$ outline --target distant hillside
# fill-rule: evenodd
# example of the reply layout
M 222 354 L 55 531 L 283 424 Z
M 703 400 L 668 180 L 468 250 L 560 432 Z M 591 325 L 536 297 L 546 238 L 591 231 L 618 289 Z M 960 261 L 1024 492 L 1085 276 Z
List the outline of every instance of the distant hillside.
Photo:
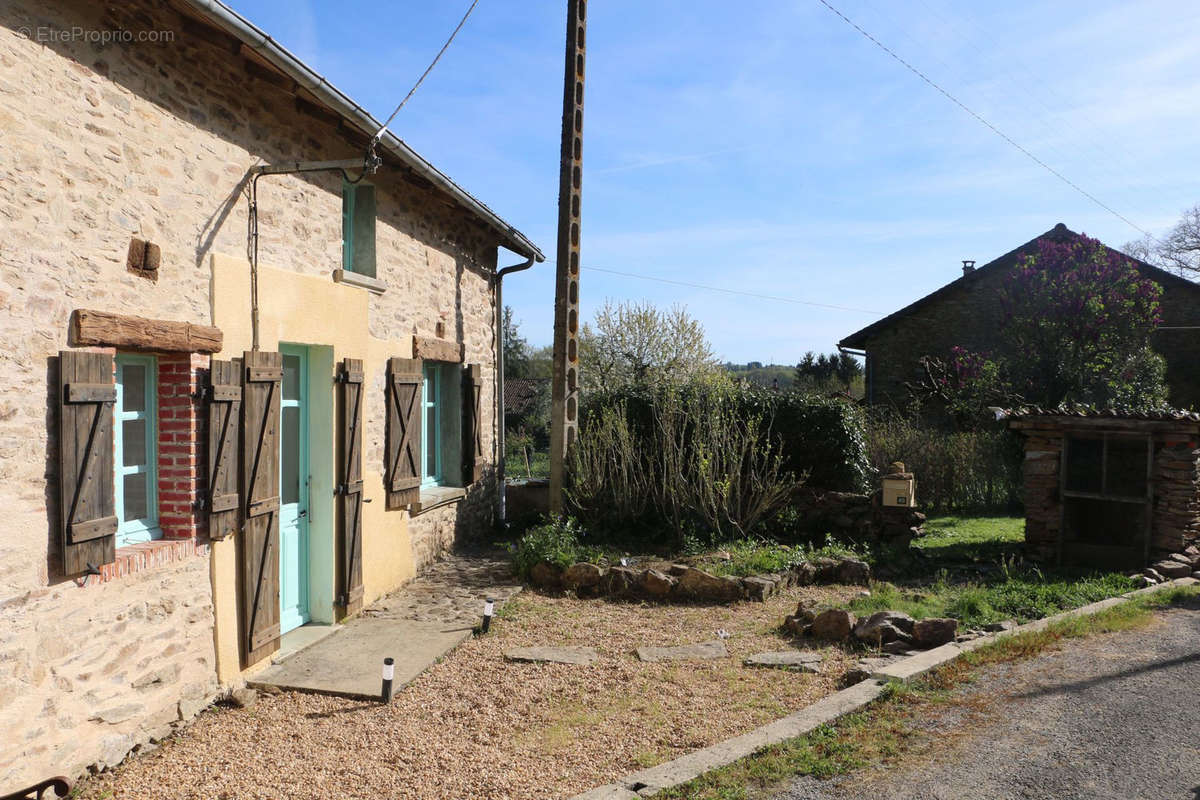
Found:
M 792 386 L 796 378 L 796 369 L 794 365 L 781 365 L 771 364 L 765 365 L 760 362 L 750 362 L 746 364 L 725 363 L 723 366 L 734 378 L 743 379 L 753 384 L 771 387 L 777 379 L 779 388 L 788 388 Z

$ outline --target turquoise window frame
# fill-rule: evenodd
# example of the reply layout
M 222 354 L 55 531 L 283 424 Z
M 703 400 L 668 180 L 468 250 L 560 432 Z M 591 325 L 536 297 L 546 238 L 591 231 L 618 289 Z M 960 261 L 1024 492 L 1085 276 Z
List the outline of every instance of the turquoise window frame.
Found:
M 375 187 L 367 182 L 353 183 L 344 179 L 342 191 L 343 209 L 343 270 L 373 278 L 376 278 L 376 257 L 374 243 L 376 214 Z M 372 242 L 369 254 L 364 248 L 355 246 L 355 240 L 368 238 Z
M 118 522 L 115 544 L 119 547 L 162 538 L 158 512 L 158 479 L 157 358 L 148 355 L 118 354 L 116 358 L 116 383 L 117 397 L 114 406 L 114 489 L 115 509 Z M 136 474 L 145 474 L 147 483 L 147 517 L 130 520 L 125 520 L 125 477 Z M 124 421 L 145 419 L 146 429 L 144 464 L 125 466 Z M 132 364 L 145 367 L 145 375 L 143 411 L 136 412 L 124 411 L 125 389 L 124 370 Z
M 421 461 L 422 476 L 421 487 L 435 487 L 443 485 L 444 479 L 442 445 L 442 390 L 443 370 L 440 364 L 427 362 L 423 366 L 421 409 L 422 456 Z M 428 473 L 428 454 L 432 451 L 435 459 L 435 470 L 433 474 Z M 429 430 L 429 409 L 433 409 L 434 422 L 433 431 Z

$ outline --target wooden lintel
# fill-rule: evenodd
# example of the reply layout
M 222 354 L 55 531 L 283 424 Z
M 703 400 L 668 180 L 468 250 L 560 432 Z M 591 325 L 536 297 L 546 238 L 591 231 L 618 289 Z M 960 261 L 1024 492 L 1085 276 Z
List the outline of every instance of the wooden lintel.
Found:
M 430 337 L 414 335 L 413 348 L 414 358 L 425 360 L 459 363 L 463 361 L 464 346 L 456 342 Z
M 222 350 L 223 334 L 217 327 L 182 322 L 166 321 L 85 309 L 75 309 L 70 324 L 70 343 L 74 346 L 104 346 L 148 351 L 213 353 Z
M 1011 429 L 1036 433 L 1053 433 L 1061 435 L 1076 430 L 1100 431 L 1104 430 L 1134 433 L 1161 432 L 1195 433 L 1200 432 L 1200 423 L 1192 420 L 1176 420 L 1097 417 L 1059 416 L 1019 418 L 1009 421 L 1008 425 Z

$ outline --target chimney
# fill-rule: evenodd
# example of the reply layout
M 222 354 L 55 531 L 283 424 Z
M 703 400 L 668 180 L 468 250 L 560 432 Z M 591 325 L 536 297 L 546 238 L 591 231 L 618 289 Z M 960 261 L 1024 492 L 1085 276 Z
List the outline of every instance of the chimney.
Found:
M 962 265 L 963 275 L 965 276 L 970 274 L 975 271 L 975 260 L 963 260 Z

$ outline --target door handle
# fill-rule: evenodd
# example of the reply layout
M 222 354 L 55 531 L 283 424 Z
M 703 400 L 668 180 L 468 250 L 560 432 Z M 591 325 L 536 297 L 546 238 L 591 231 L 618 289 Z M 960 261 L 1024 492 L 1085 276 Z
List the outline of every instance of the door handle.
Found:
M 302 518 L 307 516 L 308 512 L 307 510 L 304 510 L 299 512 L 298 516 Z

